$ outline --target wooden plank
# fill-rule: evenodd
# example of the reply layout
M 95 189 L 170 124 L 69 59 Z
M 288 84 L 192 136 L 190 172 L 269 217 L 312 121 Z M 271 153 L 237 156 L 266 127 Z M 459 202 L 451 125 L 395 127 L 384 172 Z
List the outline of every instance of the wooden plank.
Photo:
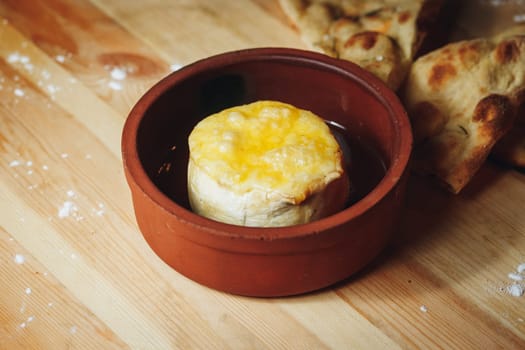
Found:
M 67 346 L 71 348 L 86 348 L 95 346 L 107 349 L 125 349 L 129 347 L 120 339 L 83 304 L 76 299 L 64 286 L 21 245 L 5 231 L 0 230 L 0 270 L 2 277 L 3 291 L 0 295 L 0 318 L 1 328 L 0 347 L 4 349 L 15 349 L 60 348 Z
M 148 43 L 160 57 L 173 64 L 184 65 L 215 54 L 246 48 L 270 46 L 306 48 L 294 31 L 280 20 L 268 15 L 268 10 L 273 11 L 277 8 L 275 4 L 262 7 L 250 1 L 232 1 L 228 2 L 199 0 L 181 0 L 174 2 L 158 0 L 150 0 L 139 2 L 130 2 L 125 0 L 105 1 L 93 0 L 92 2 L 102 9 L 135 36 Z M 148 25 L 155 22 L 155 26 Z
M 169 1 L 7 0 L 0 2 L 0 104 L 0 288 L 0 348 L 272 348 L 293 349 L 354 348 L 358 349 L 433 348 L 501 348 L 516 349 L 525 347 L 525 322 L 523 298 L 510 295 L 508 289 L 514 282 L 507 275 L 525 261 L 525 175 L 488 163 L 461 196 L 451 196 L 416 177 L 412 177 L 402 228 L 389 249 L 368 269 L 337 285 L 315 293 L 289 298 L 257 299 L 228 295 L 199 285 L 169 268 L 149 249 L 137 228 L 120 158 L 120 133 L 128 110 L 151 85 L 173 69 L 219 52 L 258 46 L 305 47 L 275 1 Z

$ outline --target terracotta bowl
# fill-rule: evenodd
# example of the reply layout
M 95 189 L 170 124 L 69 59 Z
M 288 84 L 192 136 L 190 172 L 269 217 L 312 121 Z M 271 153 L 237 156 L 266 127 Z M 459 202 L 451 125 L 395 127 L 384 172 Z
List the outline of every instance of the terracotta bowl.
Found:
M 412 144 L 412 136 L 408 118 L 396 95 L 378 79 L 352 63 L 334 59 L 318 53 L 282 48 L 259 48 L 226 53 L 199 61 L 169 75 L 149 90 L 132 109 L 123 129 L 122 150 L 125 174 L 130 187 L 137 223 L 147 242 L 160 258 L 179 272 L 199 283 L 226 292 L 251 296 L 281 296 L 303 293 L 325 287 L 348 277 L 366 265 L 385 247 L 395 230 L 402 205 L 405 189 L 406 171 Z M 348 143 L 351 157 L 350 175 L 356 189 L 349 207 L 333 215 L 307 224 L 276 228 L 251 228 L 216 222 L 193 213 L 188 204 L 186 184 L 188 153 L 187 136 L 200 119 L 225 108 L 264 99 L 277 100 L 310 110 L 326 119 Z

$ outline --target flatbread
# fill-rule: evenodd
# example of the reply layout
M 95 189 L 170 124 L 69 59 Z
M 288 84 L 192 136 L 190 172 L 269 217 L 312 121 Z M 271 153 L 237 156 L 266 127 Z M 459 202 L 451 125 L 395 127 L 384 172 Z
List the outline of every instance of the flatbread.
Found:
M 496 143 L 512 126 L 519 106 L 525 98 L 525 36 L 519 34 L 524 28 L 520 27 L 519 31 L 515 28 L 492 38 L 483 38 L 449 44 L 416 60 L 412 66 L 407 79 L 404 91 L 404 102 L 412 122 L 415 140 L 414 167 L 419 172 L 435 176 L 454 193 L 460 192 L 482 165 Z
M 400 86 L 416 53 L 422 42 L 426 32 L 426 24 L 438 13 L 443 1 L 413 0 L 409 1 L 381 0 L 280 0 L 281 7 L 298 29 L 303 40 L 310 48 L 328 55 L 353 62 L 373 73 L 384 81 L 390 87 L 395 90 Z

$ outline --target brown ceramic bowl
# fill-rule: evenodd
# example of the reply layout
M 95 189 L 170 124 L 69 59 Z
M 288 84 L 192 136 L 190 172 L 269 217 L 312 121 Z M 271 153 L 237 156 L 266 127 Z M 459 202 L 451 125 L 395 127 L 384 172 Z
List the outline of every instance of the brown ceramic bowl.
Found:
M 130 187 L 138 225 L 148 243 L 158 256 L 179 272 L 200 283 L 222 291 L 249 296 L 280 296 L 298 294 L 322 288 L 346 278 L 366 265 L 382 250 L 395 230 L 402 205 L 408 163 L 412 142 L 411 130 L 405 111 L 394 93 L 378 79 L 352 63 L 334 59 L 318 53 L 282 48 L 259 48 L 226 53 L 199 61 L 169 75 L 148 91 L 132 109 L 123 130 L 122 149 L 125 173 Z M 312 111 L 345 130 L 341 133 L 350 145 L 352 160 L 350 174 L 355 174 L 353 202 L 345 209 L 331 216 L 307 224 L 276 228 L 243 227 L 213 221 L 193 213 L 188 204 L 186 184 L 188 153 L 187 136 L 200 119 L 225 108 L 264 99 L 278 100 Z

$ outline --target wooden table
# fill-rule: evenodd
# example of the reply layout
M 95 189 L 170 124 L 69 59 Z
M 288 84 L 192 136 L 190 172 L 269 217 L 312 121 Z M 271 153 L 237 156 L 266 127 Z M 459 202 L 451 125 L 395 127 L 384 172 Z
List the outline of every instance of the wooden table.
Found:
M 398 348 L 525 349 L 525 296 L 512 296 L 512 284 L 520 284 L 509 277 L 525 259 L 525 174 L 487 162 L 471 185 L 459 196 L 449 195 L 420 178 L 411 177 L 407 208 L 400 232 L 382 256 L 361 273 L 331 288 L 298 297 L 263 299 L 232 296 L 199 285 L 166 266 L 148 247 L 135 224 L 130 195 L 124 178 L 120 154 L 120 135 L 129 109 L 150 86 L 171 71 L 200 58 L 225 51 L 258 46 L 305 47 L 280 10 L 276 1 L 162 0 L 78 0 L 0 1 L 0 349 L 132 348 L 136 349 L 309 348 L 394 349 Z

